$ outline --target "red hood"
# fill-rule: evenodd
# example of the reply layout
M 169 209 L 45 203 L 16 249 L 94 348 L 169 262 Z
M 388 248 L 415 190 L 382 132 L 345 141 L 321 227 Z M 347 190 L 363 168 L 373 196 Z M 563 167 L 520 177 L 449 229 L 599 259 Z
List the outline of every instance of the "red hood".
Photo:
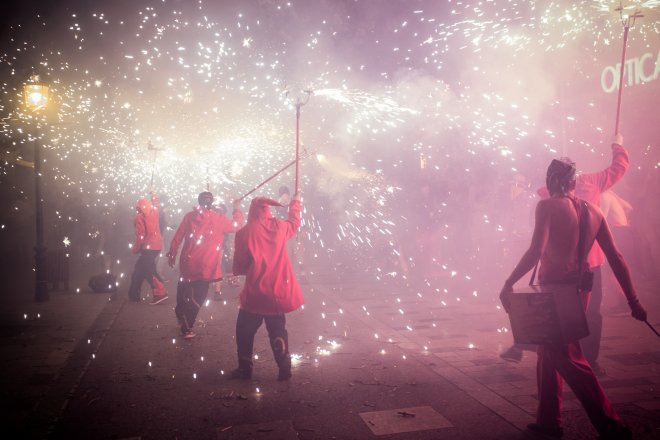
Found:
M 137 201 L 136 205 L 136 209 L 137 211 L 146 215 L 150 213 L 153 208 L 152 203 L 146 199 L 142 198 Z
M 248 216 L 248 223 L 265 219 L 271 218 L 270 206 L 284 206 L 275 200 L 265 197 L 257 197 L 252 200 L 250 206 Z

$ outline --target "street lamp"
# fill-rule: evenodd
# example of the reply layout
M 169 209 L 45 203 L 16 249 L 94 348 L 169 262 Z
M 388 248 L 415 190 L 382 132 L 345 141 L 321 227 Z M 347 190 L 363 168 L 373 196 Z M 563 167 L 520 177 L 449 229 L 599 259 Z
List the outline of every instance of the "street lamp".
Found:
M 48 301 L 49 298 L 46 275 L 46 248 L 44 244 L 43 221 L 43 209 L 41 185 L 41 146 L 39 140 L 34 137 L 34 165 L 35 187 L 36 233 L 35 260 L 35 301 L 39 302 Z M 49 87 L 39 83 L 39 76 L 33 76 L 28 84 L 24 85 L 23 91 L 24 95 L 24 102 L 27 108 L 33 112 L 37 112 L 43 109 L 47 106 L 49 97 Z

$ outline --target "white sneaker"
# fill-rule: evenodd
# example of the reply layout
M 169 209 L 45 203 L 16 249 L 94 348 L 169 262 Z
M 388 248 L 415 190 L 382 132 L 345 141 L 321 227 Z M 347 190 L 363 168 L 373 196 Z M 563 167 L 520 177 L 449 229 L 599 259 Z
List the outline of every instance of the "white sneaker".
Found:
M 161 303 L 165 301 L 169 298 L 168 295 L 165 295 L 161 296 L 154 296 L 150 304 L 152 305 L 156 305 Z

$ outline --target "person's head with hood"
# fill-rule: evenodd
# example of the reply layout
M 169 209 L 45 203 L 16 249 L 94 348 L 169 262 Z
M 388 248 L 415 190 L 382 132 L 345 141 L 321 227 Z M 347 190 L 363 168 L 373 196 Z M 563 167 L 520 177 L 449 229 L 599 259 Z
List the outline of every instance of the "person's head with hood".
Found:
M 551 196 L 563 196 L 568 194 L 575 189 L 576 183 L 576 168 L 575 163 L 568 158 L 564 157 L 559 159 L 554 159 L 548 167 L 546 177 L 546 186 Z
M 251 202 L 248 214 L 248 223 L 251 222 L 271 218 L 272 214 L 270 210 L 270 206 L 284 206 L 277 201 L 266 197 L 255 197 Z
M 198 203 L 200 207 L 210 210 L 212 207 L 214 199 L 212 193 L 208 191 L 203 191 L 205 192 L 201 192 L 198 196 Z
M 149 200 L 142 198 L 140 198 L 137 202 L 135 207 L 138 214 L 144 214 L 146 215 L 150 213 L 152 209 L 152 204 Z

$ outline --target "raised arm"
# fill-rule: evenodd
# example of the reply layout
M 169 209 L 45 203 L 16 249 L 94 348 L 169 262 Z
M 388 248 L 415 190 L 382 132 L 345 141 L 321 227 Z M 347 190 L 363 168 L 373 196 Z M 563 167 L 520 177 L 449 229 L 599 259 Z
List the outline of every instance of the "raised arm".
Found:
M 627 150 L 623 146 L 623 138 L 621 134 L 617 134 L 614 138 L 613 142 L 611 146 L 612 152 L 612 160 L 610 166 L 601 171 L 593 173 L 585 173 L 578 178 L 584 183 L 592 185 L 599 189 L 601 193 L 612 187 L 616 183 L 625 175 L 629 167 L 629 158 Z
M 289 229 L 286 236 L 287 240 L 295 235 L 298 230 L 300 226 L 301 220 L 301 200 L 299 194 L 295 194 L 289 205 L 288 216 L 288 220 L 285 222 L 289 224 Z

